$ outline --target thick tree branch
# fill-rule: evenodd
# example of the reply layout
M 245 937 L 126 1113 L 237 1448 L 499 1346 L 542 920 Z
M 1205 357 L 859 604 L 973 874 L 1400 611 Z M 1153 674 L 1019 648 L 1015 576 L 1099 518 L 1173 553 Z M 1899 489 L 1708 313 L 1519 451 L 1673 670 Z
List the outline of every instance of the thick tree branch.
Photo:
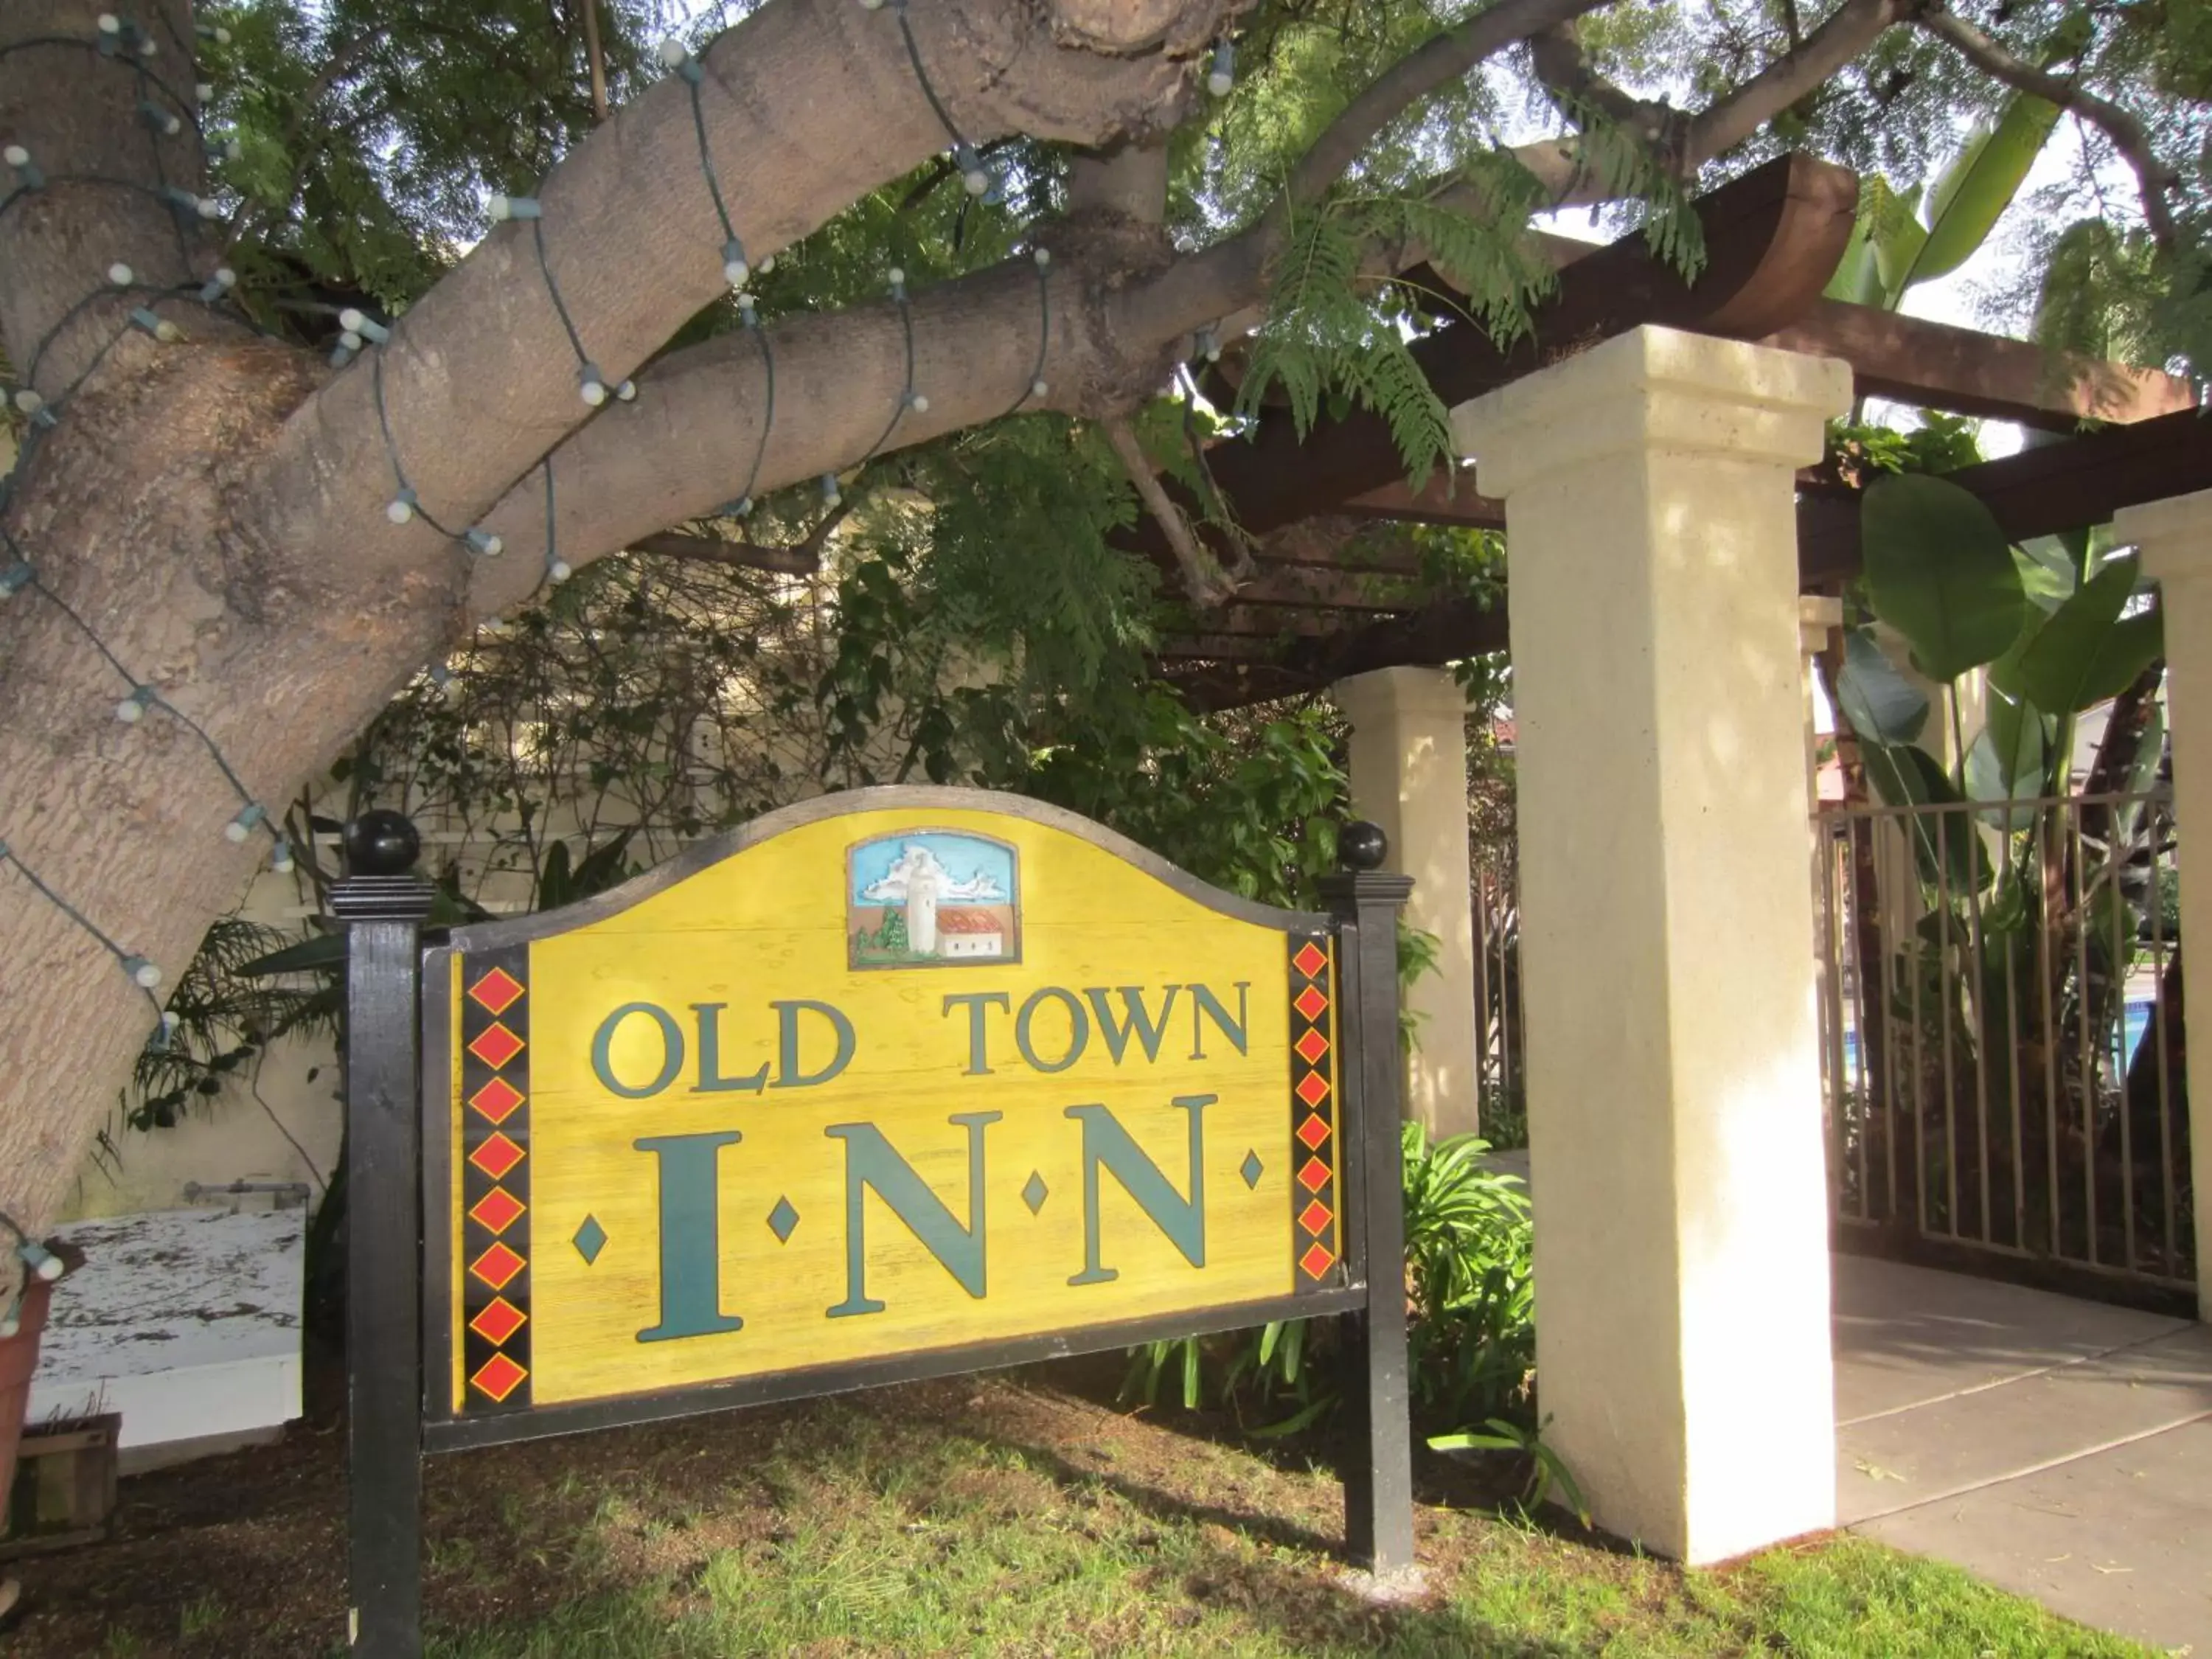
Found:
M 1674 176 L 1686 183 L 1705 164 L 1746 141 L 1766 123 L 1840 71 L 1889 28 L 1911 17 L 1925 0 L 1846 0 L 1798 44 L 1703 111 L 1689 114 L 1633 97 L 1595 74 L 1571 28 L 1558 29 L 1533 46 L 1538 76 L 1567 101 L 1595 107 L 1626 124 L 1660 148 Z M 1541 180 L 1556 205 L 1586 205 L 1601 198 L 1601 186 L 1583 167 L 1577 141 L 1569 137 L 1519 147 L 1514 154 Z
M 1477 65 L 1507 47 L 1596 8 L 1604 0 L 1499 0 L 1498 4 L 1433 37 L 1400 60 L 1358 94 L 1296 164 L 1285 194 L 1287 205 L 1293 205 L 1317 198 L 1349 168 L 1372 140 L 1419 99 L 1468 75 Z
M 1125 417 L 1112 414 L 1102 422 L 1103 431 L 1149 514 L 1158 525 L 1174 555 L 1183 580 L 1183 591 L 1193 604 L 1205 609 L 1227 599 L 1234 590 L 1212 554 L 1200 545 L 1178 507 L 1166 494 L 1139 439 Z
M 541 220 L 501 225 L 410 312 L 381 353 L 382 410 L 366 362 L 341 375 L 296 414 L 264 474 L 263 535 L 284 546 L 347 545 L 353 558 L 393 572 L 454 556 L 428 525 L 382 522 L 398 482 L 381 434 L 385 428 L 428 517 L 462 529 L 592 413 L 579 396 L 579 358 L 538 264 L 538 235 L 578 342 L 610 387 L 632 374 L 685 320 L 726 290 L 720 228 L 702 167 L 687 84 L 672 75 L 598 129 L 540 186 Z M 720 186 L 749 257 L 756 262 L 805 234 L 867 191 L 928 158 L 949 142 L 890 9 L 872 11 L 845 0 L 777 0 L 719 38 L 703 55 L 702 108 Z M 1190 94 L 1188 64 L 1237 0 L 1150 0 L 1099 9 L 1091 0 L 1048 0 L 1039 5 L 963 0 L 908 14 L 933 89 L 967 139 L 981 143 L 1014 131 L 1094 143 L 1171 124 Z M 1146 43 L 1114 56 L 1121 39 Z
M 2136 176 L 2145 222 L 2158 248 L 2170 255 L 2177 247 L 2177 234 L 2168 195 L 2180 186 L 2180 176 L 2158 156 L 2142 123 L 2128 111 L 2086 90 L 2074 81 L 2053 74 L 2021 58 L 1972 24 L 1944 10 L 1930 8 L 1914 18 L 1920 27 L 1949 44 L 1978 69 L 2018 90 L 2036 95 L 2085 119 L 2102 131 L 2127 161 Z
M 632 540 L 630 550 L 696 562 L 704 562 L 790 575 L 811 575 L 819 571 L 822 544 L 828 528 L 819 527 L 801 542 L 785 546 L 676 532 L 659 532 Z M 844 517 L 842 510 L 824 520 L 824 526 L 832 527 Z

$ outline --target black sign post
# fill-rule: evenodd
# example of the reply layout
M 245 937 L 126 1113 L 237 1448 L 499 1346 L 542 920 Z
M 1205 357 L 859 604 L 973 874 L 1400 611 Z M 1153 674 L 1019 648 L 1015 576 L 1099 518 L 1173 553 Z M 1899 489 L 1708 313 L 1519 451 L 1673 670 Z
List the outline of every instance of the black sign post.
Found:
M 349 1514 L 349 1644 L 371 1659 L 415 1659 L 421 1652 L 420 1134 L 417 1059 L 420 932 L 434 890 L 410 873 L 420 848 L 416 830 L 398 813 L 376 811 L 347 826 L 345 876 L 332 885 L 330 905 L 349 930 L 346 1011 L 347 1320 Z
M 1341 1316 L 1346 1321 L 1350 1426 L 1344 1462 L 1346 1554 L 1380 1578 L 1413 1566 L 1401 1172 L 1397 919 L 1413 882 L 1380 871 L 1387 844 L 1374 824 L 1348 824 L 1340 838 L 1344 871 L 1322 878 L 1327 916 L 1272 909 L 1213 890 L 1101 828 L 1038 804 L 974 792 L 891 788 L 801 805 L 692 852 L 625 889 L 549 915 L 470 926 L 427 951 L 420 938 L 434 890 L 410 872 L 420 848 L 415 829 L 396 812 L 370 812 L 346 828 L 347 874 L 332 887 L 331 907 L 349 931 L 346 1048 L 350 1648 L 368 1659 L 421 1659 L 421 1459 L 435 1452 L 963 1372 L 1291 1318 Z M 1283 932 L 1294 1024 L 1285 1134 L 1298 1163 L 1296 1282 L 1286 1295 L 978 1342 L 576 1403 L 538 1403 L 501 1387 L 488 1415 L 459 1412 L 443 1377 L 453 1370 L 453 1221 L 437 1211 L 454 1203 L 456 985 L 519 1023 L 534 939 L 558 938 L 794 828 L 884 809 L 991 811 L 1088 840 L 1217 912 Z M 478 1083 L 468 1104 L 493 1126 L 471 1129 L 467 1159 L 498 1182 L 529 1158 L 520 1086 Z M 491 1214 L 481 1196 L 468 1214 L 494 1241 L 475 1240 L 470 1268 L 515 1297 L 524 1257 L 496 1236 L 525 1212 L 519 1201 Z M 526 1049 L 526 1038 L 501 1025 L 504 1047 L 469 1048 L 495 1075 Z M 485 1303 L 508 1322 L 483 1336 L 495 1350 L 524 1322 L 505 1303 Z M 1251 1150 L 1237 1170 L 1247 1190 L 1258 1186 L 1270 1160 Z M 572 1245 L 589 1266 L 604 1238 L 580 1230 Z M 483 1389 L 497 1360 L 478 1365 L 471 1386 Z
M 1352 1418 L 1344 1468 L 1346 1551 L 1378 1577 L 1405 1571 L 1415 1563 L 1412 1515 L 1401 1130 L 1402 1067 L 1398 1036 L 1397 919 L 1413 886 L 1408 876 L 1380 872 L 1388 842 L 1378 826 L 1362 822 L 1346 825 L 1339 838 L 1343 872 L 1322 878 L 1318 885 L 1339 924 L 1340 1000 L 1356 1035 L 1344 1079 L 1345 1121 L 1358 1127 L 1346 1142 L 1348 1188 L 1354 1196 L 1346 1258 L 1353 1278 L 1368 1287 L 1364 1308 L 1348 1314 L 1347 1402 Z

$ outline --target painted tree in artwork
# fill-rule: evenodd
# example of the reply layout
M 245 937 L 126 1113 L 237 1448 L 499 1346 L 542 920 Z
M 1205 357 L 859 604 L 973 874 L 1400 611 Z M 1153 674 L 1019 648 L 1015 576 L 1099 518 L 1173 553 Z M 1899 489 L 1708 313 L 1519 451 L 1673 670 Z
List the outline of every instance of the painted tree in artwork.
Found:
M 2118 287 L 2150 302 L 2162 351 L 2201 333 L 2208 28 L 2201 0 L 2100 9 L 2058 69 L 2045 47 L 2069 15 L 2047 0 L 1953 13 L 1913 0 L 1629 5 L 1609 0 L 770 0 L 678 11 L 653 0 L 11 0 L 0 13 L 0 321 L 15 462 L 0 520 L 0 1206 L 32 1228 L 48 1218 L 202 934 L 272 855 L 285 802 L 395 696 L 487 618 L 532 614 L 699 520 L 760 556 L 814 545 L 869 491 L 922 501 L 906 547 L 986 647 L 1038 660 L 1048 632 L 1091 674 L 1151 583 L 1106 538 L 1149 512 L 1192 594 L 1218 594 L 1237 579 L 1151 482 L 1181 430 L 1161 401 L 1182 363 L 1249 334 L 1242 419 L 1305 420 L 1341 399 L 1379 409 L 1416 474 L 1444 455 L 1444 413 L 1405 352 L 1414 330 L 1522 327 L 1552 276 L 1527 224 L 1548 207 L 1602 204 L 1692 265 L 1684 196 L 1791 144 L 1903 176 L 2024 88 L 2069 110 L 2093 156 L 2136 177 L 2131 198 L 2111 206 Z M 1417 264 L 1443 272 L 1451 295 L 1397 280 Z

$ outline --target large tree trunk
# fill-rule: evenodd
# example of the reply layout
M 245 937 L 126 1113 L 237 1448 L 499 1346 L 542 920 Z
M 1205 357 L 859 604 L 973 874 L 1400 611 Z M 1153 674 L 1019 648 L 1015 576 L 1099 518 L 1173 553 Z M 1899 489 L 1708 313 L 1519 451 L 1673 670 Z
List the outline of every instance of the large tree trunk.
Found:
M 37 574 L 0 612 L 0 995 L 9 1064 L 0 1083 L 0 1208 L 33 1231 L 46 1223 L 156 1020 L 156 1007 L 98 939 L 33 885 L 33 876 L 117 945 L 175 978 L 211 917 L 234 902 L 270 843 L 224 838 L 241 800 L 209 752 L 219 749 L 256 801 L 278 804 L 474 619 L 535 589 L 544 568 L 541 458 L 561 444 L 562 555 L 574 566 L 736 493 L 750 447 L 732 437 L 758 345 L 743 336 L 682 354 L 588 426 L 574 354 L 549 298 L 529 223 L 501 225 L 395 328 L 390 345 L 340 373 L 293 349 L 262 342 L 179 289 L 205 280 L 216 255 L 155 194 L 158 179 L 198 185 L 196 136 L 149 139 L 130 59 L 64 44 L 0 52 L 0 132 L 27 147 L 49 183 L 0 216 L 0 340 L 59 420 L 34 439 L 1 522 Z M 707 52 L 702 103 L 724 197 L 757 262 L 947 143 L 890 13 L 840 0 L 774 0 Z M 1193 96 L 1191 68 L 1235 0 L 968 0 L 913 9 L 910 24 L 938 97 L 975 143 L 1016 131 L 1097 144 L 1170 126 Z M 700 164 L 688 86 L 672 76 L 577 149 L 542 186 L 546 253 L 577 330 L 611 385 L 635 372 L 680 324 L 724 290 L 720 230 Z M 893 308 L 867 315 L 795 319 L 775 331 L 778 413 L 756 487 L 767 489 L 854 462 L 875 440 L 907 386 L 902 331 Z M 1038 268 L 1027 263 L 957 283 L 915 304 L 916 385 L 932 401 L 894 435 L 906 444 L 1001 414 L 1037 375 Z M 1106 295 L 1132 274 L 1132 238 L 1077 227 L 1054 281 L 1048 404 L 1076 410 L 1103 386 L 1158 383 L 1169 337 L 1111 343 Z M 0 18 L 0 47 L 41 36 L 94 41 L 94 0 L 15 0 Z M 189 6 L 165 0 L 154 64 L 169 86 L 191 88 Z M 386 514 L 398 489 L 376 406 L 379 376 L 392 444 L 425 512 L 404 525 Z M 459 532 L 487 519 L 507 530 L 508 554 L 481 560 L 424 520 Z M 130 307 L 149 305 L 189 336 L 166 344 L 130 327 Z M 156 688 L 161 702 L 133 725 L 114 713 L 136 683 Z M 105 268 L 120 260 L 156 293 L 103 291 Z M 131 191 L 75 175 L 140 179 Z

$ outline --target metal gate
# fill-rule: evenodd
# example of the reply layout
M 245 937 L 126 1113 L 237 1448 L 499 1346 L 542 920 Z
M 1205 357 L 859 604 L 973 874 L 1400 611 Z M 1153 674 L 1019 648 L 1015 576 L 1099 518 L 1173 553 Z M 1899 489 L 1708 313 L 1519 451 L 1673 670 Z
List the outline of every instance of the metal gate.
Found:
M 2117 1299 L 2166 1304 L 2196 1279 L 2182 1045 L 2179 951 L 2171 797 L 2162 791 L 2014 800 L 2009 803 L 1826 807 L 1815 817 L 1822 1057 L 1831 1198 L 1838 1243 Z

